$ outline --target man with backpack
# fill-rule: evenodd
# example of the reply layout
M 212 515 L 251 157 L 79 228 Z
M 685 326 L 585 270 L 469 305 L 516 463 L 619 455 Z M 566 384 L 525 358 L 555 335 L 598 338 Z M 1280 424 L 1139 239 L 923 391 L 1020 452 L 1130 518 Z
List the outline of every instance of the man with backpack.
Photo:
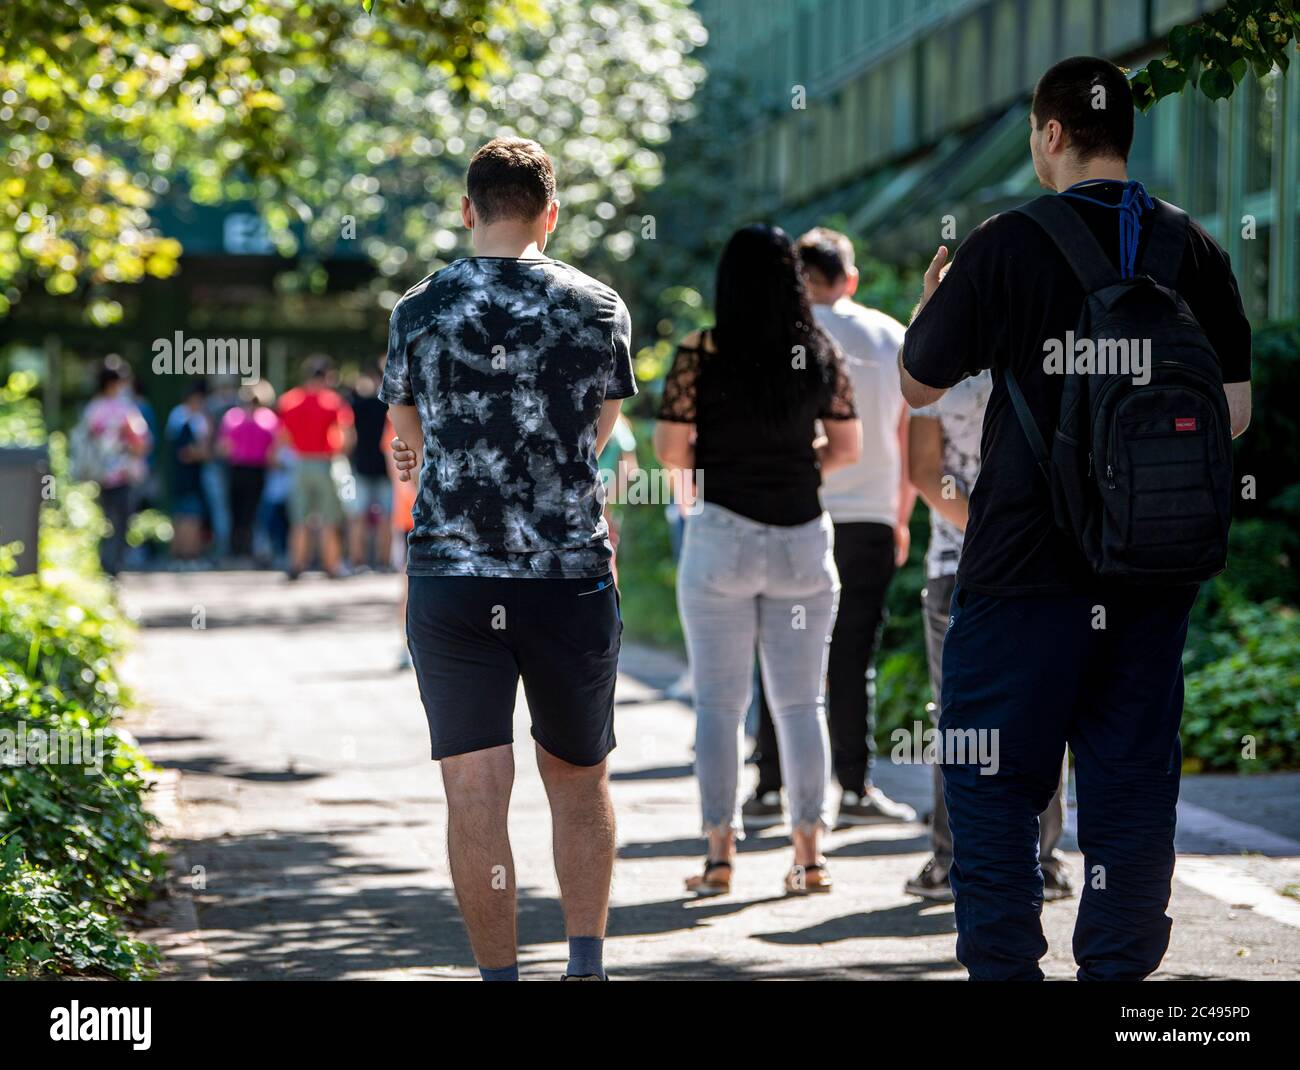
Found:
M 924 293 L 900 354 L 900 386 L 913 408 L 932 404 L 960 380 L 991 367 L 995 377 L 982 432 L 983 467 L 974 489 L 944 647 L 940 730 L 945 793 L 954 845 L 951 874 L 958 932 L 957 955 L 973 979 L 1041 979 L 1043 882 L 1038 857 L 1038 817 L 1055 791 L 1065 745 L 1074 752 L 1079 842 L 1086 866 L 1073 946 L 1080 980 L 1138 980 L 1156 970 L 1167 947 L 1183 692 L 1181 657 L 1198 584 L 1224 567 L 1232 492 L 1231 441 L 1250 421 L 1251 335 L 1227 256 L 1202 228 L 1128 179 L 1127 160 L 1134 132 L 1133 100 L 1123 72 L 1105 60 L 1082 56 L 1061 62 L 1040 79 L 1032 104 L 1030 146 L 1038 179 L 1053 195 L 990 219 L 971 232 L 949 272 L 942 246 L 926 274 Z

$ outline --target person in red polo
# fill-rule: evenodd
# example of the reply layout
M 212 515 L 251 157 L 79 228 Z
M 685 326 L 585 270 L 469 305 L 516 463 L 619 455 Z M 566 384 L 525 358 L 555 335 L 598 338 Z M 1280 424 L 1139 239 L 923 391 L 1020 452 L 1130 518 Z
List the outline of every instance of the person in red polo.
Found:
M 336 458 L 344 456 L 349 448 L 354 422 L 352 410 L 330 385 L 331 365 L 327 358 L 318 356 L 308 359 L 303 385 L 285 392 L 280 401 L 279 410 L 285 443 L 295 454 L 294 480 L 289 502 L 290 530 L 290 554 L 289 579 L 296 579 L 307 566 L 311 547 L 310 528 L 313 522 L 319 527 L 321 563 L 331 578 L 340 575 L 342 545 L 340 527 L 345 517 L 333 469 Z

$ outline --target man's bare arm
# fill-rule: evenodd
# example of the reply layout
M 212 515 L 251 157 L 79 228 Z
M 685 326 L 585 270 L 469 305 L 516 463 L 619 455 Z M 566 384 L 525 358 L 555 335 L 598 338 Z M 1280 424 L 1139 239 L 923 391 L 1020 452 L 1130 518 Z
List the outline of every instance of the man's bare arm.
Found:
M 914 409 L 921 408 L 935 403 L 948 391 L 943 389 L 931 387 L 916 380 L 906 369 L 903 364 L 903 351 L 901 347 L 898 354 L 898 367 L 901 393 L 908 405 Z
M 901 391 L 906 402 L 912 408 L 920 408 L 935 403 L 946 393 L 946 389 L 931 387 L 916 380 L 903 365 L 903 350 L 901 346 L 898 353 L 898 366 Z M 948 271 L 948 250 L 946 246 L 940 246 L 925 273 L 923 283 L 923 294 L 912 315 L 913 323 L 938 288 Z
M 596 448 L 597 456 L 601 453 L 607 444 L 619 417 L 622 403 L 622 399 L 604 400 L 598 421 Z
M 418 474 L 423 463 L 424 439 L 418 412 L 415 406 L 401 405 L 389 405 L 389 415 L 396 436 L 391 444 L 394 464 L 399 472 L 399 480 L 406 482 L 412 481 L 412 471 Z
M 1244 433 L 1250 423 L 1252 415 L 1252 399 L 1251 382 L 1243 382 L 1224 384 L 1230 412 L 1231 432 L 1234 439 Z

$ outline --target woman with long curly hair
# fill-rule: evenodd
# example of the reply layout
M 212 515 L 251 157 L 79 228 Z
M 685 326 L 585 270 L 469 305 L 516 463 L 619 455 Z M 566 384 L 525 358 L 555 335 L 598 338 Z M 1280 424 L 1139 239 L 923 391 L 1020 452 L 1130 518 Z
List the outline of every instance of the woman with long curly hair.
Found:
M 784 885 L 792 895 L 831 890 L 821 851 L 829 757 L 823 694 L 826 656 L 840 586 L 832 554 L 832 528 L 818 498 L 822 474 L 857 460 L 862 436 L 850 385 L 835 345 L 814 320 L 794 246 L 781 228 L 757 223 L 737 231 L 725 248 L 717 271 L 714 327 L 685 337 L 666 380 L 655 438 L 657 457 L 669 468 L 694 474 L 694 493 L 678 577 L 678 601 L 692 667 L 697 721 L 696 764 L 708 851 L 704 869 L 686 882 L 687 890 L 703 895 L 729 892 L 736 839 L 743 834 L 740 809 L 743 719 L 751 698 L 753 656 L 757 645 L 764 686 L 775 721 L 793 831 L 794 859 Z

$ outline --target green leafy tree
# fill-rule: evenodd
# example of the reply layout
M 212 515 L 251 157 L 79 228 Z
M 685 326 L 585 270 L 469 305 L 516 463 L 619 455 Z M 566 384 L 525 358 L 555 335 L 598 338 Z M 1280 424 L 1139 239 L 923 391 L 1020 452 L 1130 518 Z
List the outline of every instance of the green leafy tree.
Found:
M 1230 0 L 1222 7 L 1205 14 L 1197 24 L 1175 26 L 1168 36 L 1168 54 L 1151 61 L 1131 77 L 1136 103 L 1144 111 L 1163 98 L 1191 86 L 1212 100 L 1227 99 L 1249 71 L 1261 79 L 1276 67 L 1285 72 L 1290 64 L 1289 50 L 1300 38 L 1300 10 L 1294 0 Z
M 387 276 L 401 276 L 457 247 L 451 210 L 468 155 L 480 140 L 507 130 L 538 138 L 557 152 L 567 215 L 562 251 L 577 252 L 616 241 L 617 206 L 659 176 L 658 145 L 703 74 L 683 57 L 704 38 L 685 0 L 640 0 L 592 5 L 575 0 L 431 0 L 378 4 L 369 15 L 358 0 L 142 0 L 129 3 L 11 1 L 0 10 L 0 120 L 8 134 L 0 196 L 0 315 L 35 280 L 54 294 L 79 294 L 97 323 L 115 318 L 112 285 L 173 273 L 182 249 L 151 224 L 150 209 L 161 196 L 204 203 L 246 197 L 259 207 L 281 252 L 328 251 L 339 241 L 359 241 Z

